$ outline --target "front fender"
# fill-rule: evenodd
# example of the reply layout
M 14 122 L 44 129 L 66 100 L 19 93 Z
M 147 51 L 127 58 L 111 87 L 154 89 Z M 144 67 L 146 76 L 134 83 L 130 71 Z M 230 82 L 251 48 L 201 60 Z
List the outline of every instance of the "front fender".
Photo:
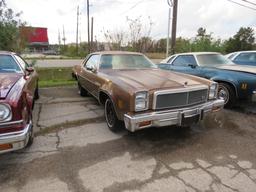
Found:
M 98 99 L 101 104 L 103 104 L 101 101 L 100 94 L 102 94 L 102 93 L 108 96 L 111 100 L 114 106 L 116 113 L 117 116 L 119 120 L 123 120 L 123 118 L 124 114 L 130 111 L 131 111 L 132 105 L 132 99 L 131 94 L 127 92 L 127 91 L 116 85 L 111 83 L 112 84 L 106 84 L 101 87 L 100 87 L 99 91 L 98 95 L 99 93 Z
M 211 77 L 210 79 L 216 82 L 222 82 L 226 83 L 225 82 L 232 85 L 235 90 L 236 96 L 238 96 L 238 88 L 239 84 L 237 80 L 229 76 L 213 76 L 215 77 Z

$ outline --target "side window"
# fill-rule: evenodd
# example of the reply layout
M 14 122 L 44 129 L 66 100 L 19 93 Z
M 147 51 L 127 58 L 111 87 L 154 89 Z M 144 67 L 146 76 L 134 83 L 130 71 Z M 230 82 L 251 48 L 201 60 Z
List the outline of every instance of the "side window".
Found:
M 170 58 L 167 62 L 167 63 L 171 63 L 175 57 L 176 56 L 174 56 L 170 57 Z
M 196 61 L 193 55 L 182 55 L 180 56 L 179 56 L 174 60 L 173 65 L 180 66 L 188 66 L 189 64 L 196 65 L 197 65 Z
M 15 55 L 15 58 L 18 62 L 24 71 L 26 68 L 27 66 L 28 68 L 28 65 L 22 58 L 17 55 Z
M 234 53 L 230 55 L 229 54 L 228 59 L 232 59 L 236 54 L 237 53 Z
M 256 60 L 256 53 L 240 53 L 235 59 L 235 61 L 246 62 L 255 62 Z
M 84 67 L 86 68 L 90 68 L 97 67 L 98 64 L 100 59 L 100 55 L 94 55 L 90 56 L 90 58 L 85 62 Z

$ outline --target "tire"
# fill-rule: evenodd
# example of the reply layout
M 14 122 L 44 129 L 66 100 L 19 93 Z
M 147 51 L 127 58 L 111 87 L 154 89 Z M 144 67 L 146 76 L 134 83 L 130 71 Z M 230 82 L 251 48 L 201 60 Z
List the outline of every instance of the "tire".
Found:
M 26 148 L 31 146 L 33 144 L 34 138 L 33 121 L 32 123 L 32 114 L 29 121 L 30 124 L 31 122 L 31 129 L 30 129 L 28 142 L 26 146 Z
M 105 117 L 107 124 L 108 128 L 113 132 L 116 132 L 120 130 L 123 124 L 123 122 L 118 119 L 115 111 L 114 106 L 111 100 L 111 99 L 108 98 L 105 103 L 104 111 Z
M 84 97 L 88 95 L 88 92 L 81 86 L 79 82 L 78 83 L 78 92 L 80 96 Z
M 233 107 L 234 104 L 236 99 L 235 92 L 234 90 L 229 84 L 225 83 L 219 83 L 218 94 L 218 98 L 223 98 L 224 100 L 224 106 L 225 108 L 229 108 Z
M 38 84 L 37 82 L 36 88 L 34 94 L 34 100 L 40 99 L 39 98 L 39 91 Z

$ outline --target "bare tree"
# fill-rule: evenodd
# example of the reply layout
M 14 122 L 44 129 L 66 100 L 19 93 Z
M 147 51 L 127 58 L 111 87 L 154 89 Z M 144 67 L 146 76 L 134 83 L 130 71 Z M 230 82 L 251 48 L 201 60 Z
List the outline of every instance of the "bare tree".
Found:
M 104 36 L 106 41 L 108 45 L 108 48 L 111 50 L 121 50 L 123 45 L 125 44 L 125 39 L 126 35 L 124 31 L 122 30 L 109 31 L 109 30 L 106 31 L 103 29 Z

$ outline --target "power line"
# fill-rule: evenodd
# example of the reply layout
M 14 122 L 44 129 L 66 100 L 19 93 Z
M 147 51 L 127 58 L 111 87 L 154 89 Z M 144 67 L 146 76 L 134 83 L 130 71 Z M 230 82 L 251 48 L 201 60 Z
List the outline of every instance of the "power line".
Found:
M 256 8 L 255 8 L 248 6 L 242 4 L 231 0 L 226 0 L 228 1 L 241 6 L 244 7 L 248 8 L 252 10 L 255 10 L 256 12 Z
M 241 0 L 243 1 L 253 5 L 256 5 L 256 3 L 254 3 L 250 1 L 246 0 Z
M 144 1 L 145 0 L 142 0 L 136 3 L 127 10 L 120 14 L 121 15 L 122 15 L 130 11 L 136 7 Z

